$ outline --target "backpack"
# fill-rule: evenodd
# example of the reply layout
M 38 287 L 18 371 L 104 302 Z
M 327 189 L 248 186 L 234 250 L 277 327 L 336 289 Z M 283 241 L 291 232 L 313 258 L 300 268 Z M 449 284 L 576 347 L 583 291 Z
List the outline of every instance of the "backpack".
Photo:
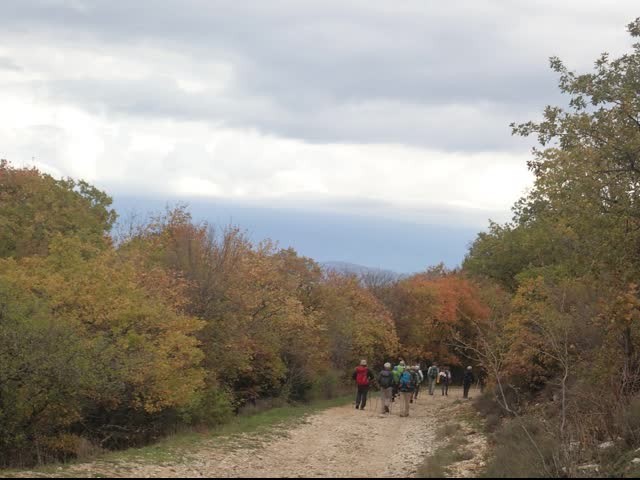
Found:
M 399 384 L 401 392 L 412 392 L 415 388 L 415 377 L 410 371 L 406 370 L 401 374 Z
M 400 381 L 400 378 L 402 374 L 406 369 L 406 366 L 397 365 L 394 369 L 393 372 L 394 378 L 397 383 Z
M 438 375 L 438 371 L 437 367 L 433 367 L 433 366 L 429 368 L 428 373 L 428 377 L 435 380 Z
M 368 368 L 366 367 L 358 367 L 356 371 L 356 382 L 358 386 L 367 386 L 369 385 L 369 381 Z
M 386 370 L 380 373 L 379 381 L 380 387 L 384 389 L 392 387 L 394 382 L 393 380 L 393 376 L 392 372 Z

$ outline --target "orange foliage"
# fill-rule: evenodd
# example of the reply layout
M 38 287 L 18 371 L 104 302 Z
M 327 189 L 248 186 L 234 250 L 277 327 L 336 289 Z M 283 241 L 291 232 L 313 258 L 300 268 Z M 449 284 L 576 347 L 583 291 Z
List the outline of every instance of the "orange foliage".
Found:
M 461 361 L 453 346 L 453 334 L 472 339 L 476 333 L 475 324 L 481 324 L 489 318 L 490 308 L 482 302 L 478 288 L 471 281 L 460 275 L 451 273 L 436 276 L 426 273 L 413 276 L 398 283 L 394 299 L 396 324 L 405 357 L 433 361 L 455 365 L 460 365 Z

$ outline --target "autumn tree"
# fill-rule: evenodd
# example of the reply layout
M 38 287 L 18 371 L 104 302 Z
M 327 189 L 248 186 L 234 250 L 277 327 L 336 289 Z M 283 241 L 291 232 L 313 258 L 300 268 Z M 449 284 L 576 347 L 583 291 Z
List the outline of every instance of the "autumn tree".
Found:
M 209 392 L 223 390 L 232 394 L 236 406 L 265 397 L 286 395 L 301 399 L 310 388 L 315 376 L 327 367 L 323 350 L 319 344 L 322 337 L 317 312 L 319 308 L 316 290 L 321 279 L 321 271 L 315 262 L 298 256 L 293 250 L 279 250 L 269 241 L 253 245 L 239 229 L 231 227 L 218 231 L 205 224 L 195 224 L 185 209 L 178 208 L 153 220 L 139 235 L 120 248 L 124 256 L 136 251 L 146 257 L 147 270 L 160 267 L 179 275 L 188 283 L 186 310 L 205 321 L 205 325 L 199 335 L 204 353 Z
M 453 365 L 461 365 L 465 359 L 453 346 L 453 338 L 459 335 L 469 339 L 476 335 L 476 329 L 471 322 L 483 323 L 489 315 L 489 310 L 480 299 L 478 290 L 472 282 L 457 273 L 442 271 L 429 271 L 399 281 L 396 286 L 389 302 L 404 355 L 420 361 L 436 361 Z
M 52 449 L 59 453 L 61 434 L 82 418 L 82 391 L 91 376 L 91 365 L 72 326 L 56 321 L 47 300 L 20 285 L 15 275 L 10 272 L 0 273 L 0 465 L 7 466 L 21 460 L 25 462 L 48 459 Z M 14 264 L 8 270 L 14 270 Z
M 69 353 L 79 350 L 82 354 L 82 361 L 90 368 L 70 374 L 81 383 L 75 395 L 81 398 L 79 404 L 59 407 L 79 410 L 77 421 L 83 433 L 107 445 L 126 444 L 144 439 L 146 435 L 161 429 L 161 418 L 166 412 L 186 406 L 202 382 L 203 374 L 200 364 L 202 357 L 195 334 L 203 325 L 197 319 L 185 315 L 168 304 L 166 295 L 158 289 L 154 292 L 143 288 L 133 264 L 121 262 L 114 251 L 102 251 L 75 238 L 59 239 L 52 242 L 48 257 L 32 257 L 18 261 L 0 260 L 0 278 L 8 278 L 18 287 L 42 300 L 56 329 L 74 333 L 68 338 L 77 339 Z M 16 338 L 21 348 L 29 349 L 29 336 Z M 55 415 L 55 410 L 45 410 L 42 415 Z M 30 369 L 27 363 L 14 367 Z M 38 387 L 46 389 L 46 382 Z M 0 369 L 9 368 L 4 363 Z M 48 408 L 56 408 L 53 402 Z
M 390 312 L 372 294 L 363 287 L 355 276 L 346 276 L 330 273 L 321 288 L 322 304 L 321 316 L 332 366 L 342 372 L 348 372 L 363 359 L 367 359 L 372 366 L 380 366 L 399 352 L 399 344 L 395 326 Z
M 116 213 L 110 208 L 112 201 L 107 195 L 86 182 L 69 179 L 58 180 L 35 169 L 21 169 L 13 167 L 5 160 L 0 160 L 0 257 L 13 257 L 18 258 L 35 254 L 46 255 L 50 243 L 56 235 L 75 236 L 86 242 L 98 245 L 107 245 L 108 235 L 116 219 Z
M 519 135 L 536 135 L 540 143 L 528 165 L 535 177 L 534 188 L 514 206 L 514 221 L 504 225 L 492 224 L 488 232 L 479 235 L 464 263 L 465 270 L 471 274 L 495 280 L 513 293 L 512 308 L 504 330 L 511 346 L 502 358 L 502 376 L 524 396 L 524 411 L 533 416 L 542 414 L 527 406 L 527 401 L 543 402 L 545 425 L 549 438 L 560 441 L 554 470 L 575 473 L 575 457 L 603 438 L 617 438 L 625 432 L 634 398 L 638 391 L 637 279 L 640 269 L 639 155 L 640 149 L 640 18 L 627 27 L 635 42 L 630 52 L 617 58 L 604 54 L 598 58 L 592 73 L 574 73 L 559 59 L 551 58 L 551 67 L 560 77 L 559 88 L 567 97 L 567 107 L 550 106 L 545 109 L 542 121 L 513 125 L 513 132 Z

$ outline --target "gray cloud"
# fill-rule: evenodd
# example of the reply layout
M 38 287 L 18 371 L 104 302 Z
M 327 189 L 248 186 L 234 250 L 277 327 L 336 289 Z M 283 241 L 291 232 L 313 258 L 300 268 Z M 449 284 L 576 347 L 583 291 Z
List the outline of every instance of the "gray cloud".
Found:
M 252 127 L 264 132 L 302 139 L 313 143 L 336 142 L 378 143 L 404 143 L 451 151 L 457 151 L 521 149 L 524 142 L 510 138 L 509 123 L 521 113 L 507 105 L 493 105 L 456 103 L 428 104 L 371 100 L 358 103 L 333 103 L 325 105 L 314 105 L 307 110 L 294 111 L 266 97 L 228 96 L 189 93 L 181 90 L 173 79 L 167 77 L 129 80 L 70 79 L 44 83 L 34 82 L 34 89 L 47 92 L 54 101 L 78 103 L 95 112 L 108 111 L 117 115 L 131 115 L 147 117 L 161 117 L 186 121 L 198 120 L 235 128 Z M 535 111 L 529 111 L 527 115 L 536 115 Z
M 22 68 L 15 62 L 12 59 L 0 56 L 0 70 L 10 71 L 17 72 L 21 72 Z
M 611 40 L 613 50 L 625 47 L 624 24 L 636 15 L 634 2 L 575 1 L 559 6 L 552 2 L 536 7 L 525 1 L 467 0 L 445 4 L 415 0 L 400 4 L 378 1 L 342 1 L 306 2 L 278 0 L 247 5 L 230 1 L 176 0 L 126 2 L 70 0 L 5 0 L 0 8 L 0 27 L 5 36 L 18 35 L 67 48 L 83 44 L 105 55 L 115 46 L 151 46 L 184 58 L 186 65 L 230 64 L 234 81 L 222 91 L 189 94 L 177 86 L 172 74 L 155 71 L 137 79 L 112 79 L 80 78 L 59 73 L 55 78 L 34 80 L 33 86 L 55 98 L 113 114 L 203 120 L 316 142 L 395 142 L 446 150 L 486 151 L 522 149 L 524 144 L 509 138 L 508 122 L 528 119 L 548 103 L 558 101 L 554 76 L 547 70 L 546 57 L 563 53 L 583 67 L 586 53 L 590 59 Z M 21 66 L 21 58 L 6 58 L 14 67 Z M 153 59 L 139 58 L 141 64 Z

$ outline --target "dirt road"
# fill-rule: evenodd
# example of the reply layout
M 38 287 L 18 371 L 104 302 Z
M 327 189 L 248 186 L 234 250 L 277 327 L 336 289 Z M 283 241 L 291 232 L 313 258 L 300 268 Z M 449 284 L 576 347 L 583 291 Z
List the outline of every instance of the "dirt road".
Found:
M 373 411 L 376 406 L 380 409 L 380 402 L 374 397 L 365 411 L 357 411 L 351 406 L 333 408 L 311 416 L 299 423 L 269 436 L 241 435 L 228 441 L 212 440 L 197 446 L 194 450 L 162 464 L 137 463 L 133 461 L 83 464 L 64 469 L 64 476 L 153 477 L 399 477 L 415 476 L 428 454 L 438 447 L 442 439 L 435 439 L 437 430 L 448 417 L 464 424 L 462 413 L 470 414 L 470 405 L 454 401 L 460 398 L 456 390 L 450 397 L 424 395 L 412 408 L 410 418 L 401 418 L 393 410 L 391 415 L 385 416 Z M 471 431 L 468 438 L 478 452 L 484 449 L 484 440 L 479 433 Z M 457 464 L 455 471 L 457 476 L 473 474 L 478 461 L 467 466 Z

